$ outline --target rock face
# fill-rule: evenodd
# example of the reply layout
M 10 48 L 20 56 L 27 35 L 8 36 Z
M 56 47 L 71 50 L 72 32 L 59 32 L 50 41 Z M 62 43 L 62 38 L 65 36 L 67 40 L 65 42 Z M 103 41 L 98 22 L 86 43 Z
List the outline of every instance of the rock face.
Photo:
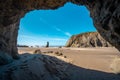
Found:
M 69 77 L 70 79 L 69 75 L 70 76 L 68 72 L 66 72 L 67 67 L 68 69 L 69 63 L 68 65 L 69 61 L 70 60 L 66 60 L 68 59 L 62 57 L 56 58 L 55 57 L 41 54 L 37 54 L 31 55 L 33 54 L 24 53 L 26 54 L 21 55 L 19 60 L 14 61 L 14 62 L 7 65 L 1 66 L 0 69 L 0 80 L 70 80 Z
M 110 47 L 111 45 L 105 40 L 104 40 L 98 32 L 87 32 L 89 33 L 84 33 L 76 35 L 74 35 L 67 41 L 66 46 L 67 47 Z
M 78 5 L 85 5 L 88 9 L 93 20 L 94 24 L 98 31 L 104 39 L 105 39 L 109 42 L 119 50 L 120 50 L 120 0 L 0 0 L 0 51 L 6 53 L 4 54 L 8 54 L 14 58 L 16 58 L 17 54 L 17 45 L 16 47 L 17 41 L 17 37 L 19 26 L 20 19 L 28 12 L 37 9 L 57 9 L 57 8 L 62 6 L 67 2 L 71 2 Z

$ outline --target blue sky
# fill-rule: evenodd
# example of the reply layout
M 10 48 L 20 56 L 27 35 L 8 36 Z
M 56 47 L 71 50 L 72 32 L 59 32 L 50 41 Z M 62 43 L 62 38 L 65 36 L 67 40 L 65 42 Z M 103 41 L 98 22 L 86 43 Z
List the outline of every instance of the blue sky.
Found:
M 90 14 L 88 10 L 84 6 L 80 6 L 70 3 L 68 3 L 61 7 L 55 10 L 35 10 L 28 13 L 21 19 L 19 32 L 18 39 L 18 44 L 24 45 L 35 46 L 33 45 L 38 45 L 42 46 L 46 45 L 46 42 L 49 41 L 50 43 L 50 45 L 65 45 L 66 42 L 72 35 L 81 33 L 86 32 L 96 31 L 96 29 L 94 27 L 92 19 L 90 18 Z

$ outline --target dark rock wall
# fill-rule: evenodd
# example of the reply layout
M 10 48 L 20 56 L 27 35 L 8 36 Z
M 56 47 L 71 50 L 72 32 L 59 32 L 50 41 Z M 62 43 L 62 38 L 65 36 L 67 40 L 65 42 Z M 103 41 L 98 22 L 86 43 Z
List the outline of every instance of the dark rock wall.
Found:
M 98 32 L 87 32 L 89 33 L 84 33 L 76 35 L 74 35 L 67 41 L 66 46 L 67 47 L 111 47 L 111 45 L 105 40 L 104 40 Z
M 120 0 L 96 0 L 94 4 L 92 5 L 94 6 L 89 7 L 88 5 L 88 7 L 91 13 L 91 17 L 93 18 L 94 24 L 99 33 L 103 36 L 102 37 L 108 41 L 119 50 L 120 50 Z
M 17 39 L 19 26 L 19 22 L 15 22 L 17 23 L 11 24 L 8 26 L 3 27 L 3 26 L 4 25 L 0 26 L 0 64 L 4 64 L 9 62 L 12 60 L 8 59 L 6 59 L 12 56 L 14 58 L 18 58 L 17 55 L 18 54 L 17 49 Z M 3 53 L 5 53 L 4 57 L 3 58 Z
M 39 9 L 57 9 L 57 8 L 62 6 L 67 2 L 72 2 L 79 5 L 84 5 L 89 9 L 92 19 L 93 17 L 94 24 L 98 31 L 103 37 L 104 38 L 108 41 L 119 50 L 120 50 L 120 0 L 0 0 L 0 51 L 3 51 L 8 53 L 14 57 L 16 55 L 17 49 L 16 45 L 17 43 L 17 36 L 19 24 L 20 19 L 28 12 L 32 10 Z
M 77 4 L 81 3 L 87 7 L 90 12 L 90 16 L 92 17 L 94 24 L 96 28 L 103 38 L 105 39 L 114 46 L 120 51 L 120 0 L 73 0 L 74 3 Z

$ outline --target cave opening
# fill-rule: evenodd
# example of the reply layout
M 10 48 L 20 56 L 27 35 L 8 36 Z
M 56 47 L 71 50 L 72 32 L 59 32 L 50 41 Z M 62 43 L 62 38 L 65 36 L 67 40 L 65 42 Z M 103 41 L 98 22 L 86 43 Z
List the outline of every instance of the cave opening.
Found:
M 87 32 L 95 32 L 97 31 L 94 26 L 93 23 L 93 22 L 90 16 L 90 13 L 85 6 L 81 6 L 71 3 L 66 3 L 64 6 L 59 8 L 55 10 L 35 10 L 28 13 L 21 19 L 20 23 L 20 27 L 18 37 L 18 43 L 16 43 L 20 45 L 35 46 L 45 46 L 47 41 L 51 42 L 50 43 L 50 46 L 65 46 L 66 43 L 69 38 L 73 35 L 74 35 Z

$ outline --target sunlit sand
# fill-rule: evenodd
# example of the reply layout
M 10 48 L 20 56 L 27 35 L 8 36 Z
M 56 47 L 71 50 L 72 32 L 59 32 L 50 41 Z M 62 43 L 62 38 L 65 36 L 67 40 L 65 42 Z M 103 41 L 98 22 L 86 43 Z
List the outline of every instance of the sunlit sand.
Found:
M 72 60 L 72 64 L 74 64 L 74 65 L 88 69 L 96 70 L 106 72 L 113 73 L 113 72 L 110 67 L 110 65 L 115 57 L 118 56 L 119 56 L 120 52 L 116 49 L 113 47 L 105 48 L 107 47 L 95 48 L 64 48 L 66 47 L 60 48 L 54 48 L 50 47 L 52 48 L 38 48 L 43 52 L 51 51 L 55 52 L 56 51 L 62 52 L 66 57 L 67 55 L 67 58 Z M 28 52 L 31 53 L 33 53 L 34 50 L 39 49 L 37 48 L 19 48 L 19 52 L 20 54 Z

